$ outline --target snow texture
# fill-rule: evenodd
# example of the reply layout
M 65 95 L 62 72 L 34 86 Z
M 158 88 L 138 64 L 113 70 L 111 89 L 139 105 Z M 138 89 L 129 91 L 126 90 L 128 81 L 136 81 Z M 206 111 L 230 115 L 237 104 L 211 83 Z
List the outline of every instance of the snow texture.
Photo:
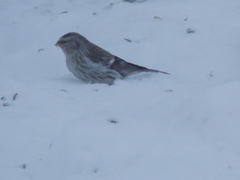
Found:
M 240 97 L 240 30 L 240 0 L 150 0 L 131 2 L 120 0 L 37 0 L 33 1 L 23 0 L 0 0 L 0 38 L 0 180 L 24 180 L 156 180 L 240 180 Z M 69 32 L 78 32 L 94 43 L 129 62 L 171 73 L 170 76 L 162 74 L 140 74 L 124 80 L 118 80 L 111 86 L 104 84 L 84 84 L 73 76 L 66 68 L 64 54 L 54 45 L 61 35 Z

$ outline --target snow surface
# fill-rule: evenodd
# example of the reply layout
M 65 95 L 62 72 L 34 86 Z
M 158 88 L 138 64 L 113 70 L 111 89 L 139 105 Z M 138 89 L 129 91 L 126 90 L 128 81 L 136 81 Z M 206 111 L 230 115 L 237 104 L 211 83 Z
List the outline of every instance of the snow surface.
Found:
M 186 180 L 240 180 L 240 174 L 240 41 L 239 31 L 240 0 L 149 0 L 132 3 L 116 0 L 37 0 L 33 1 L 23 0 L 0 0 L 0 38 L 0 152 L 0 180 L 81 180 Z M 171 73 L 171 76 L 160 74 L 140 75 L 124 80 L 119 80 L 112 86 L 101 84 L 84 84 L 74 77 L 65 67 L 65 58 L 60 49 L 54 46 L 59 37 L 68 32 L 79 32 L 91 41 L 118 56 L 130 62 Z

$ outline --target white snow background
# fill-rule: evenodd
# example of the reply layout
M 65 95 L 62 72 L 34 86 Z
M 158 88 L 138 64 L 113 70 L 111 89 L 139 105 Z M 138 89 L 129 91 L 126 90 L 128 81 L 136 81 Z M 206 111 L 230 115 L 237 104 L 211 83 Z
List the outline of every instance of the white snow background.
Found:
M 0 146 L 0 180 L 7 180 L 204 180 L 240 180 L 240 19 L 240 0 L 147 0 L 143 2 L 130 3 L 119 0 L 20 0 L 0 0 Z M 111 86 L 104 84 L 84 84 L 74 77 L 65 66 L 65 58 L 60 48 L 54 46 L 60 36 L 69 32 L 78 32 L 94 43 L 129 62 L 155 69 L 170 72 L 170 76 L 162 74 L 141 74 L 125 80 L 118 80 Z

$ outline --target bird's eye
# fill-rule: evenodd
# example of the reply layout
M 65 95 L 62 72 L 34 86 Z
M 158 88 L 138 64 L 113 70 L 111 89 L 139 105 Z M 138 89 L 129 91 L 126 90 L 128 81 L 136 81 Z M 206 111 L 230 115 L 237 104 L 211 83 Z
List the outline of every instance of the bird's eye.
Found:
M 64 44 L 68 42 L 69 41 L 63 40 L 61 40 L 61 43 Z

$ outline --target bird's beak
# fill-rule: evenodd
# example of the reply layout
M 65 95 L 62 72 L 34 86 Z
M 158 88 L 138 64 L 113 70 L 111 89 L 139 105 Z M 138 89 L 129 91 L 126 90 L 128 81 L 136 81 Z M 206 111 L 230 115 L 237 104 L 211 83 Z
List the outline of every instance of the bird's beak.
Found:
M 60 45 L 58 41 L 55 45 L 55 46 L 59 47 Z

